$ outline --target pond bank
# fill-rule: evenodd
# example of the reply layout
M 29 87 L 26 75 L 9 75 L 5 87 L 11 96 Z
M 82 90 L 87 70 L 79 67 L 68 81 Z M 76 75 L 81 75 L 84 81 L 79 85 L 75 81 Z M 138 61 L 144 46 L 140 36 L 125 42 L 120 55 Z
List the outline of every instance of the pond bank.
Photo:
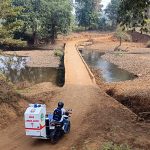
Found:
M 25 64 L 29 67 L 59 67 L 60 60 L 59 57 L 56 57 L 54 52 L 56 51 L 53 50 L 36 50 L 32 51 L 8 51 L 4 53 L 7 54 L 20 56 L 23 56 L 30 57 L 31 60 L 26 63 L 28 64 Z
M 59 86 L 63 86 L 64 82 L 64 71 L 63 61 L 65 61 L 58 56 L 55 56 L 55 50 L 34 50 L 32 51 L 10 51 L 4 52 L 4 55 L 10 55 L 20 59 L 21 61 L 21 62 L 15 60 L 14 65 L 16 61 L 18 63 L 17 68 L 14 68 L 15 65 L 11 66 L 9 64 L 7 67 L 8 72 L 4 71 L 9 78 L 15 85 L 15 87 L 18 93 L 24 96 L 34 102 L 34 101 L 42 103 L 46 103 L 43 101 L 48 100 L 50 100 L 53 94 L 53 91 L 59 89 Z M 20 58 L 27 58 L 27 61 L 22 62 L 22 59 Z M 20 63 L 23 64 L 18 71 L 18 66 Z M 12 68 L 13 68 L 15 69 L 11 69 Z
M 149 48 L 145 48 L 144 43 L 137 43 L 129 42 L 131 43 L 125 42 L 123 43 L 123 47 L 121 48 L 125 49 L 128 48 L 128 51 L 123 51 L 115 52 L 113 51 L 117 44 L 117 40 L 116 42 L 110 35 L 108 36 L 102 37 L 94 39 L 93 37 L 93 44 L 89 46 L 86 46 L 85 49 L 94 51 L 102 53 L 102 52 L 106 54 L 102 56 L 103 59 L 108 61 L 116 65 L 120 68 L 124 69 L 138 76 L 138 78 L 133 80 L 110 83 L 107 83 L 103 80 L 102 75 L 103 74 L 99 74 L 99 71 L 92 68 L 92 70 L 95 76 L 97 84 L 99 85 L 100 89 L 105 91 L 108 95 L 114 98 L 121 103 L 127 107 L 139 116 L 141 117 L 140 120 L 146 121 L 146 122 L 150 120 L 150 93 L 149 95 L 150 87 L 150 57 Z

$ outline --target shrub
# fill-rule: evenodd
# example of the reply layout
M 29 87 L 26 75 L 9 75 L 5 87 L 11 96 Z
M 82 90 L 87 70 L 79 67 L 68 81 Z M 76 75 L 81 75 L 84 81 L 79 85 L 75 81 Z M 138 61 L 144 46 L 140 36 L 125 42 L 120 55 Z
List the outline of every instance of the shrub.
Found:
M 131 150 L 128 145 L 122 145 L 124 144 L 120 145 L 114 144 L 111 142 L 107 142 L 109 143 L 106 143 L 103 145 L 101 150 Z
M 132 38 L 127 32 L 122 30 L 122 28 L 118 27 L 116 30 L 115 35 L 114 33 L 114 37 L 117 37 L 115 38 L 120 39 L 121 37 L 122 41 L 127 41 L 131 42 L 132 40 Z
M 72 30 L 75 32 L 80 32 L 85 31 L 85 27 L 78 26 L 74 26 Z
M 6 81 L 6 78 L 4 74 L 0 72 L 0 80 L 2 80 Z
M 150 48 L 150 41 L 148 41 L 147 44 L 147 48 Z
M 23 41 L 15 39 L 9 38 L 5 38 L 7 39 L 0 39 L 0 45 L 4 47 L 11 47 L 15 48 L 20 47 L 26 47 L 27 45 L 26 41 Z
M 58 57 L 62 57 L 64 55 L 63 51 L 59 50 L 55 50 L 54 55 Z

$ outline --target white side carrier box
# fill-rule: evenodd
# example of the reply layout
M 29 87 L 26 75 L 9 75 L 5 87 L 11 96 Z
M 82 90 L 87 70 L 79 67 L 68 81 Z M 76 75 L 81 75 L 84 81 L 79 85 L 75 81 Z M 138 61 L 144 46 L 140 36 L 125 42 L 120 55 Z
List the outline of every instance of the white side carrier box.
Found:
M 46 109 L 46 105 L 40 104 L 29 104 L 29 106 L 26 110 L 24 114 L 25 122 L 25 128 L 26 134 L 27 136 L 38 137 L 46 137 L 46 129 L 45 125 Z

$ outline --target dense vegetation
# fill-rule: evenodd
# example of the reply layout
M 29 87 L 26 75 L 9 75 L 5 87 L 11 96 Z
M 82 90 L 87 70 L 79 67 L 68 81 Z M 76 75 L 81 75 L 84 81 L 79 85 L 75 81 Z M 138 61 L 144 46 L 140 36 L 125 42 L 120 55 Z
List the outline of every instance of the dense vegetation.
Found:
M 45 41 L 54 43 L 55 39 L 59 33 L 63 33 L 66 34 L 69 30 L 71 25 L 72 17 L 72 5 L 70 1 L 70 0 L 38 0 L 25 0 L 27 1 L 21 0 L 0 0 L 1 4 L 0 5 L 0 17 L 1 21 L 0 32 L 1 43 L 0 44 L 2 44 L 6 43 L 6 45 L 11 46 L 8 42 L 12 43 L 16 42 L 19 46 L 24 46 L 20 44 L 25 44 L 25 42 L 20 42 L 23 40 L 27 41 L 30 44 L 34 45 L 38 45 L 40 40 L 45 42 Z
M 119 11 L 118 13 L 120 5 L 121 1 L 122 0 L 111 0 L 111 1 L 108 5 L 105 10 L 105 15 L 106 13 L 107 18 L 110 22 L 112 27 L 115 28 L 117 26 L 117 22 L 119 15 Z
M 150 8 L 150 1 L 148 0 L 121 0 L 121 2 L 119 8 L 119 16 L 118 20 L 121 25 L 129 28 L 133 28 L 135 31 L 135 28 L 139 27 L 142 33 L 142 31 L 144 31 L 148 32 L 149 28 L 150 23 L 149 25 L 148 23 L 150 18 L 148 17 L 150 17 L 148 12 Z
M 0 28 L 0 44 L 4 46 L 10 46 L 12 45 L 17 46 L 19 44 L 20 46 L 24 46 L 25 44 L 26 43 L 20 40 L 15 39 L 15 33 L 21 31 L 21 30 L 23 26 L 23 22 L 19 19 L 19 17 L 21 14 L 21 12 L 23 8 L 21 7 L 12 7 L 11 2 L 11 0 L 1 0 L 0 3 L 1 1 L 0 8 L 0 19 L 1 23 Z
M 84 28 L 87 29 L 97 29 L 98 27 L 99 20 L 100 16 L 101 8 L 102 7 L 101 4 L 101 0 L 76 0 L 76 15 L 79 27 L 80 26 L 86 27 Z
M 85 30 L 99 30 L 116 29 L 118 24 L 122 26 L 122 29 L 131 29 L 135 30 L 137 28 L 142 32 L 144 31 L 149 32 L 150 28 L 150 20 L 148 16 L 148 11 L 150 7 L 150 0 L 112 0 L 103 12 L 102 9 L 101 0 L 76 0 L 74 5 L 72 0 L 0 0 L 0 47 L 23 47 L 27 45 L 36 46 L 40 44 L 49 42 L 54 43 L 56 38 L 57 38 L 58 34 L 66 34 L 73 29 L 75 24 L 79 28 L 81 27 Z M 73 6 L 75 9 L 75 13 L 73 13 Z

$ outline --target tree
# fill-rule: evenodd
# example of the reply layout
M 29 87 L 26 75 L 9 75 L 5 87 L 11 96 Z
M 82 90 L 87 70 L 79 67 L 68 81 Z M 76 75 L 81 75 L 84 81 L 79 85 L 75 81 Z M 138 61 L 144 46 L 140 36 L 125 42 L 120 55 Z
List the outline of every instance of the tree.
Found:
M 112 26 L 113 28 L 117 26 L 117 21 L 119 14 L 118 13 L 121 0 L 111 0 L 111 1 L 108 5 L 105 10 L 105 13 L 110 21 L 112 22 Z
M 62 33 L 65 34 L 70 30 L 70 28 L 72 20 L 72 6 L 70 0 L 53 0 L 49 0 L 48 3 L 48 14 L 46 14 L 45 19 L 43 21 L 43 26 L 45 23 L 45 28 L 43 28 L 44 33 L 47 35 L 47 38 L 50 38 L 52 43 L 54 43 L 56 38 L 57 38 L 57 35 Z
M 24 32 L 28 33 L 29 36 L 30 34 L 33 40 L 33 44 L 36 45 L 38 44 L 39 39 L 42 39 L 40 38 L 51 40 L 53 44 L 55 40 L 56 37 L 57 39 L 57 34 L 62 33 L 67 33 L 70 27 L 72 19 L 72 6 L 70 0 L 25 0 L 27 1 L 21 0 L 13 0 L 15 6 L 23 6 L 24 8 L 23 12 L 22 19 L 23 20 L 25 21 Z
M 28 41 L 32 44 L 36 46 L 39 44 L 39 40 L 43 39 L 47 41 L 51 40 L 53 44 L 55 40 L 56 39 L 58 34 L 66 34 L 70 29 L 72 21 L 72 5 L 71 0 L 19 0 L 0 0 L 1 4 L 0 5 L 0 23 L 1 21 L 0 30 L 0 38 L 11 38 L 11 43 L 13 39 L 23 39 Z
M 141 28 L 141 32 L 146 29 L 143 27 L 147 24 L 148 14 L 147 12 L 149 7 L 150 7 L 150 1 L 148 0 L 121 0 L 121 2 L 119 12 L 119 16 L 118 20 L 120 24 L 121 23 L 122 26 L 127 26 L 125 27 L 133 28 L 135 30 L 136 27 L 140 27 Z
M 86 28 L 84 29 L 96 29 L 98 26 L 99 19 L 102 5 L 100 4 L 101 2 L 101 0 L 76 0 L 76 14 L 79 26 L 82 26 Z
M 23 7 L 22 14 L 23 15 L 19 18 L 25 22 L 24 25 L 23 30 L 19 33 L 18 34 L 23 37 L 27 36 L 30 40 L 31 43 L 35 45 L 39 44 L 38 43 L 38 41 L 40 34 L 41 23 L 43 18 L 42 18 L 44 13 L 46 13 L 47 12 L 43 9 L 46 7 L 47 3 L 46 4 L 45 0 L 25 0 L 27 1 L 21 0 L 13 0 L 13 5 L 17 7 L 19 6 Z M 29 38 L 30 37 L 32 38 Z
M 107 21 L 105 17 L 101 17 L 103 18 L 100 18 L 99 23 L 99 30 L 103 31 L 107 30 L 107 25 L 106 21 Z
M 23 43 L 23 45 L 26 43 L 19 41 L 21 40 L 18 40 L 14 39 L 14 33 L 17 31 L 21 30 L 22 27 L 24 23 L 19 19 L 19 17 L 21 13 L 22 7 L 13 7 L 12 5 L 12 1 L 10 0 L 0 0 L 1 4 L 0 5 L 0 17 L 1 21 L 0 30 L 0 44 L 3 45 L 1 44 L 8 45 L 17 44 L 17 42 L 22 45 Z

